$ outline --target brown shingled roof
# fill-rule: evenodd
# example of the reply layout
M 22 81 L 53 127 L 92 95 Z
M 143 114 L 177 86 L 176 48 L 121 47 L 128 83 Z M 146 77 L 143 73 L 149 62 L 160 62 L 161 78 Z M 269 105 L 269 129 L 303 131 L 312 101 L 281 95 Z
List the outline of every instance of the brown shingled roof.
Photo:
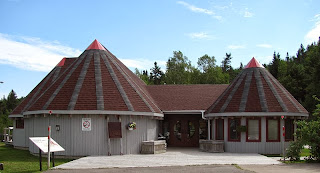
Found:
M 116 111 L 129 112 L 126 114 L 132 114 L 134 111 L 138 115 L 140 111 L 143 115 L 148 114 L 152 115 L 162 115 L 161 111 L 155 103 L 155 102 L 148 92 L 144 83 L 135 75 L 120 61 L 96 40 L 77 58 L 64 58 L 37 86 L 11 114 L 26 114 L 31 111 L 32 114 L 48 112 L 50 109 L 54 113 L 62 113 L 66 114 L 71 111 L 98 111 L 106 113 L 105 111 Z
M 305 116 L 309 113 L 306 110 L 271 74 L 253 58 L 246 67 L 233 81 L 230 85 L 221 95 L 214 104 L 210 106 L 206 113 L 208 114 L 231 113 L 251 112 L 255 113 L 259 112 L 270 113 L 285 113 L 293 115 L 298 115 Z
M 224 84 L 214 85 L 207 84 L 202 85 L 151 85 L 147 86 L 149 92 L 156 101 L 162 111 L 190 110 L 206 110 L 221 94 L 229 85 Z

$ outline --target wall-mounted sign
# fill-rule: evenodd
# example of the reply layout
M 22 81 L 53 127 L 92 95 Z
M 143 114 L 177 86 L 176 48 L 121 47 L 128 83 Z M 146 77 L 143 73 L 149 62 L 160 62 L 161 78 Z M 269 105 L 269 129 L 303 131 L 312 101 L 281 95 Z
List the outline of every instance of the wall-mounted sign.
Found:
M 42 152 L 47 153 L 48 151 L 48 137 L 29 137 L 29 138 Z M 64 148 L 63 148 L 56 142 L 51 138 L 50 145 L 50 152 L 65 151 Z
M 82 131 L 91 131 L 92 123 L 91 122 L 91 118 L 82 118 Z
M 122 138 L 121 123 L 122 122 L 108 122 L 108 128 L 109 134 L 109 138 Z

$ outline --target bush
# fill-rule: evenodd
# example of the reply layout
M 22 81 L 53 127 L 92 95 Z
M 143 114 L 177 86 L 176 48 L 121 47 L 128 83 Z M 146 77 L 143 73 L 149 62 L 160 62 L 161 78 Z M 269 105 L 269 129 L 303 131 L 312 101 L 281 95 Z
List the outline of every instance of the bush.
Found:
M 291 141 L 288 150 L 287 148 L 286 158 L 289 158 L 290 161 L 300 161 L 300 153 L 303 147 L 302 142 L 300 141 Z
M 293 160 L 298 160 L 299 154 L 302 146 L 305 145 L 309 145 L 310 147 L 310 155 L 308 159 L 320 162 L 320 110 L 320 104 L 317 104 L 315 110 L 313 114 L 313 119 L 309 121 L 305 121 L 307 120 L 297 122 L 297 128 L 296 133 L 297 141 L 296 141 L 291 144 L 290 145 L 288 149 L 287 157 Z M 314 96 L 314 97 L 316 101 L 320 101 L 317 97 Z

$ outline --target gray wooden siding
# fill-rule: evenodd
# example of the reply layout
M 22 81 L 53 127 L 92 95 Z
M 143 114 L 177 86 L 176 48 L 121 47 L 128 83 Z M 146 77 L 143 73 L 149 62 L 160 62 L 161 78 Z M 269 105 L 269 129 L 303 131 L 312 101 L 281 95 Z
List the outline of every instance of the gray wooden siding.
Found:
M 98 155 L 107 155 L 108 151 L 108 147 L 111 147 L 111 155 L 119 155 L 121 151 L 121 139 L 110 139 L 110 146 L 108 146 L 107 120 L 105 115 L 71 115 L 58 115 L 60 116 L 50 115 L 50 124 L 52 128 L 52 138 L 62 146 L 66 150 L 63 152 L 56 152 L 57 155 L 75 156 Z M 158 120 L 155 120 L 150 117 L 140 116 L 120 116 L 122 124 L 122 149 L 123 154 L 136 154 L 140 153 L 141 141 L 150 140 L 157 140 L 158 132 Z M 30 152 L 34 153 L 38 153 L 38 148 L 30 142 L 29 137 L 46 137 L 48 132 L 47 130 L 48 126 L 49 118 L 41 116 L 33 117 L 31 118 L 25 118 L 25 141 L 28 144 Z M 82 131 L 82 118 L 91 118 L 92 127 L 90 131 Z M 132 131 L 127 130 L 127 124 L 133 121 L 137 123 L 137 129 Z M 118 122 L 119 120 L 115 115 L 109 115 L 109 122 Z M 60 125 L 60 131 L 56 131 L 56 125 Z
M 17 121 L 13 120 L 13 128 L 14 126 L 13 135 L 12 133 L 13 137 L 12 135 L 13 139 L 13 145 L 19 147 L 26 147 L 25 138 L 25 129 L 17 129 L 15 128 L 16 126 L 16 122 Z
M 239 142 L 229 142 L 228 139 L 228 118 L 224 118 L 224 134 L 225 150 L 226 152 L 247 153 L 251 153 L 272 154 L 278 154 L 282 153 L 282 143 L 280 142 L 266 142 L 266 117 L 261 117 L 261 142 L 246 142 L 246 132 L 241 132 L 241 141 Z M 281 120 L 280 123 L 280 141 L 284 140 L 282 136 L 282 127 L 284 123 L 284 120 Z M 211 130 L 212 134 L 214 134 L 215 134 L 215 122 L 215 118 L 212 122 L 212 126 Z M 244 117 L 242 118 L 241 119 L 241 125 L 246 125 L 246 118 Z M 285 142 L 285 147 L 289 147 L 289 142 Z

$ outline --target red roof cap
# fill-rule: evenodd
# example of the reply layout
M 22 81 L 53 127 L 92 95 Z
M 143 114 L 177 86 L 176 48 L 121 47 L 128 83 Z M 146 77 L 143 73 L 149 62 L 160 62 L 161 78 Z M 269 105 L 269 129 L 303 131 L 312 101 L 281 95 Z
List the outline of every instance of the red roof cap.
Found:
M 105 46 L 102 46 L 100 42 L 99 42 L 95 39 L 91 44 L 86 50 L 96 49 L 103 50 L 107 50 L 103 47 Z
M 57 68 L 58 67 L 64 66 L 64 65 L 66 58 L 64 58 L 57 64 Z
M 245 67 L 245 69 L 248 68 L 252 68 L 256 67 L 265 68 L 253 57 L 250 61 Z

